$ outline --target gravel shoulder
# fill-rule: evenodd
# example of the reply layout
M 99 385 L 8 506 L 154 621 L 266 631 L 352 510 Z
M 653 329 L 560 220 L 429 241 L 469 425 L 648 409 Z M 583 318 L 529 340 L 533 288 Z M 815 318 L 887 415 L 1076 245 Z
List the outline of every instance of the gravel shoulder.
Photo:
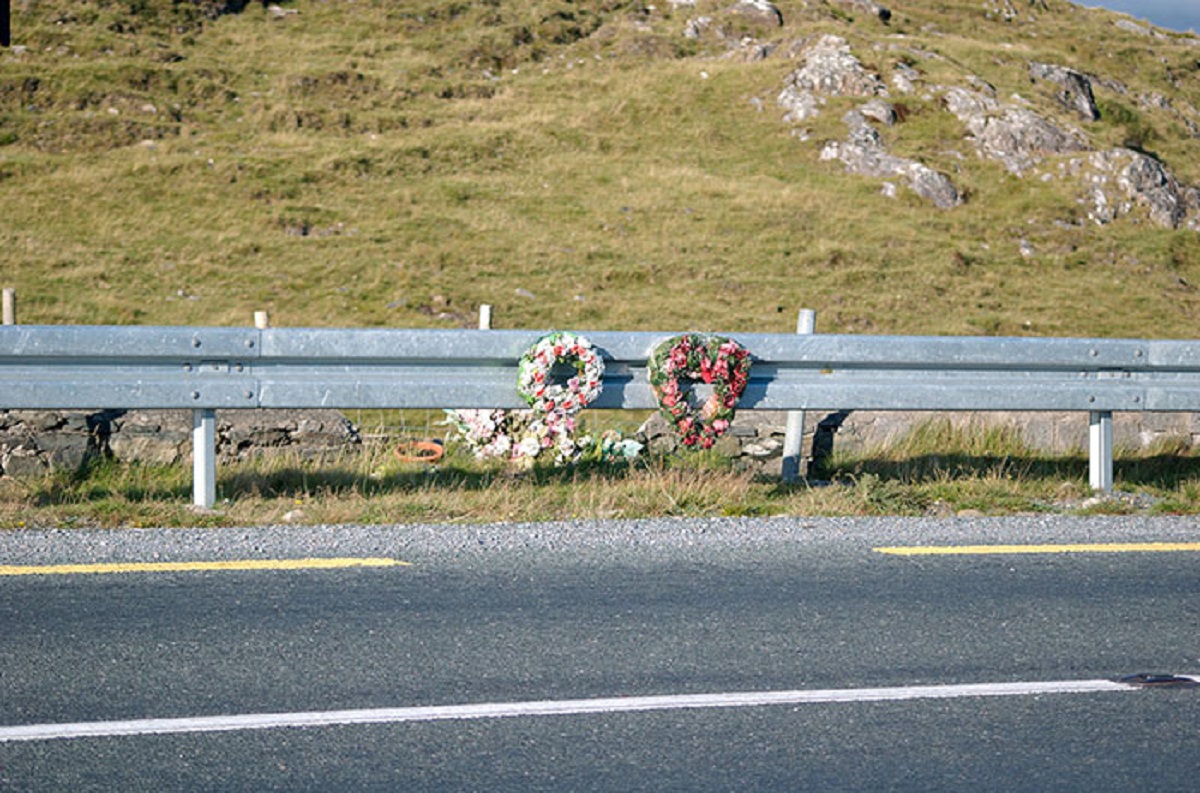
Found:
M 17 565 L 122 562 L 213 561 L 239 559 L 378 556 L 413 561 L 482 559 L 507 554 L 570 558 L 584 551 L 594 560 L 598 555 L 651 561 L 689 555 L 701 558 L 778 545 L 816 548 L 834 541 L 860 543 L 865 547 L 914 544 L 1200 541 L 1200 520 L 1190 517 L 1029 516 L 994 518 L 789 518 L 669 519 L 463 525 L 438 524 L 277 526 L 203 529 L 51 530 L 0 530 L 0 564 Z

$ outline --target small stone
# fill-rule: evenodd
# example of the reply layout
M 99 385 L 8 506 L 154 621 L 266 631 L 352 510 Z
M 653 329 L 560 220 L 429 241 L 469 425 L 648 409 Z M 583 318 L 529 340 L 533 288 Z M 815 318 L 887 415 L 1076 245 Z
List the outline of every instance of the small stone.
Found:
M 895 124 L 897 120 L 897 115 L 895 107 L 891 103 L 881 99 L 873 99 L 864 104 L 858 111 L 867 118 L 872 119 L 889 126 Z
M 725 433 L 715 440 L 713 451 L 719 455 L 726 457 L 735 458 L 741 455 L 742 451 L 741 443 L 738 438 L 728 433 Z
M 781 455 L 783 443 L 773 438 L 766 438 L 745 445 L 742 450 L 745 455 L 755 458 L 766 458 Z
M 15 450 L 3 459 L 1 467 L 5 475 L 17 478 L 35 477 L 45 474 L 47 470 L 46 465 L 36 453 L 24 450 Z
M 783 460 L 782 456 L 776 456 L 762 461 L 758 472 L 759 476 L 768 479 L 777 480 L 783 476 Z
M 891 17 L 891 11 L 873 0 L 835 0 L 835 2 L 852 10 L 869 14 L 876 17 L 881 21 L 888 22 Z
M 781 27 L 784 23 L 783 16 L 777 6 L 767 0 L 741 0 L 737 4 L 729 9 L 729 13 L 736 14 L 753 23 L 770 27 Z

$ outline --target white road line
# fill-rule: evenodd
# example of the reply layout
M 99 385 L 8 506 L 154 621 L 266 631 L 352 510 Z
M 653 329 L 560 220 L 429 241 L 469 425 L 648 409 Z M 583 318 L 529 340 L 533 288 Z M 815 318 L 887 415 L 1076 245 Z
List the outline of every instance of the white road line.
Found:
M 103 737 L 171 734 L 350 725 L 618 713 L 679 709 L 697 709 L 934 699 L 1135 691 L 1136 687 L 1108 680 L 1077 680 L 879 688 L 777 691 L 603 698 L 310 712 L 249 714 L 204 717 L 51 724 L 0 727 L 0 743 Z

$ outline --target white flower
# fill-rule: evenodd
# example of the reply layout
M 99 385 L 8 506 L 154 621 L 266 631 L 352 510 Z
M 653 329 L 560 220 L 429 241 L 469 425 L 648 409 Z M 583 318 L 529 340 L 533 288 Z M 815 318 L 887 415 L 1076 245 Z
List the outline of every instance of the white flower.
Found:
M 506 435 L 500 435 L 489 443 L 476 451 L 476 456 L 480 458 L 489 457 L 507 457 L 511 448 L 511 439 Z
M 514 457 L 527 457 L 532 458 L 536 457 L 541 450 L 541 445 L 536 435 L 529 435 L 522 439 L 514 452 Z

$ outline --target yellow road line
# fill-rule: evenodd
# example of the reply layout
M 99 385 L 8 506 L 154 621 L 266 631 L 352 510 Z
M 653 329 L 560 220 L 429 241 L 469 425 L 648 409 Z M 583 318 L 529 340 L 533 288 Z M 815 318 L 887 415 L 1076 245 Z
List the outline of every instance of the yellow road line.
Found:
M 112 563 L 20 566 L 0 565 L 0 576 L 131 573 L 146 572 L 185 572 L 332 569 L 367 567 L 410 566 L 408 562 L 385 558 L 308 558 L 304 559 L 269 559 L 213 561 Z
M 1193 552 L 1200 551 L 1200 542 L 1182 543 L 1153 542 L 1145 543 L 1054 544 L 1038 545 L 975 545 L 953 546 L 899 547 L 879 547 L 872 549 L 879 553 L 904 556 L 952 555 L 1054 554 L 1073 553 L 1170 552 Z

